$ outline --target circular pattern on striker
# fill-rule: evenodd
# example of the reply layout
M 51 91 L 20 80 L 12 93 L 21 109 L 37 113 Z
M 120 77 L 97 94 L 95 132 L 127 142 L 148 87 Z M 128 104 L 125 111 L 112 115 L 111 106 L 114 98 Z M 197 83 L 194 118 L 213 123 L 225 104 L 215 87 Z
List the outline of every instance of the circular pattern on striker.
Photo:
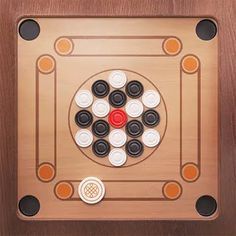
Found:
M 80 182 L 78 189 L 78 193 L 82 201 L 83 201 L 88 204 L 95 204 L 101 201 L 103 198 L 105 194 L 105 187 L 102 181 L 99 179 L 95 177 L 87 177 Z

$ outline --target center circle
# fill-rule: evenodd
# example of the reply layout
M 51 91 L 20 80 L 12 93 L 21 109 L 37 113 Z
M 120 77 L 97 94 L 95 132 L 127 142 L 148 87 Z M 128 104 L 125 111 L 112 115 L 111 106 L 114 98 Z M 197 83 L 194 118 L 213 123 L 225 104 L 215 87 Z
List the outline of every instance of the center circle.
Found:
M 116 128 L 120 128 L 124 126 L 125 126 L 125 125 L 127 121 L 127 116 L 125 112 L 123 110 L 119 109 L 116 109 L 112 111 L 109 115 L 108 120 L 111 125 Z
M 77 147 L 82 152 L 84 156 L 98 164 L 108 167 L 129 167 L 137 164 L 141 162 L 152 155 L 160 145 L 166 131 L 167 119 L 167 114 L 165 102 L 160 92 L 154 83 L 149 79 L 144 76 L 133 71 L 123 69 L 122 72 L 126 78 L 119 84 L 111 75 L 115 70 L 106 70 L 91 76 L 76 90 L 70 104 L 69 113 L 69 126 L 71 135 Z M 150 129 L 159 131 L 159 135 L 151 135 L 145 131 Z M 86 110 L 89 114 L 84 114 Z M 93 119 L 90 119 L 90 113 Z

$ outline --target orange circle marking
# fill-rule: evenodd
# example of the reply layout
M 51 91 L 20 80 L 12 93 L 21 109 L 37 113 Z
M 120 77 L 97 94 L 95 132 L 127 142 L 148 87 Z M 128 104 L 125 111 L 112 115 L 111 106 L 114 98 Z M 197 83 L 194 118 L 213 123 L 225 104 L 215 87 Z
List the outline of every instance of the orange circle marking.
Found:
M 197 58 L 194 56 L 190 55 L 185 57 L 184 58 L 182 61 L 182 67 L 185 72 L 190 74 L 194 73 L 198 70 L 199 66 L 199 62 L 198 58 Z
M 38 60 L 38 64 L 37 62 L 38 69 L 40 70 L 40 72 L 47 74 L 51 73 L 54 69 L 55 67 L 55 63 L 54 59 L 50 56 L 46 55 L 41 56 Z
M 189 163 L 185 165 L 184 166 L 182 169 L 182 175 L 185 180 L 188 181 L 192 182 L 196 180 L 199 176 L 199 170 L 197 166 L 198 165 L 196 165 L 192 163 Z
M 67 55 L 71 53 L 73 49 L 73 43 L 70 39 L 66 38 L 59 38 L 56 42 L 55 47 L 56 51 L 60 54 L 63 55 Z
M 179 40 L 176 38 L 168 38 L 164 41 L 163 48 L 164 50 L 167 54 L 172 55 L 176 55 L 180 52 L 181 48 L 181 44 Z
M 66 182 L 61 182 L 56 185 L 55 192 L 58 198 L 62 199 L 66 199 L 70 198 L 73 194 L 74 190 L 73 186 L 70 183 Z
M 40 179 L 41 180 L 46 182 L 50 181 L 54 178 L 55 174 L 55 171 L 53 165 L 52 165 L 48 163 L 44 163 L 40 165 L 38 169 L 38 176 Z
M 181 186 L 176 182 L 170 182 L 166 183 L 163 187 L 163 192 L 166 198 L 167 197 L 169 199 L 176 199 L 181 195 L 182 189 L 181 191 Z

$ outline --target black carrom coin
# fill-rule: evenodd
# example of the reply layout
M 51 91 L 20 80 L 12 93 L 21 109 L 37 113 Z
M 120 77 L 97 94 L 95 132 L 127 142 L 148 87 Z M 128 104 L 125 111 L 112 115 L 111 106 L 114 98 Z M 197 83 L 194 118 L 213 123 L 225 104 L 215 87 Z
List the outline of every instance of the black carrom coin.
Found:
M 90 126 L 93 120 L 93 116 L 92 115 L 89 111 L 85 110 L 80 110 L 82 111 L 77 112 L 75 116 L 75 121 L 78 126 L 82 128 L 86 128 Z
M 109 97 L 109 101 L 112 106 L 118 108 L 119 108 L 125 105 L 127 99 L 125 93 L 123 91 L 119 90 L 115 90 L 111 93 L 110 93 Z
M 159 124 L 160 120 L 160 116 L 159 115 L 155 110 L 151 109 L 150 109 L 146 111 L 145 111 L 142 116 L 142 120 L 145 125 L 145 126 L 150 127 L 154 127 Z
M 108 155 L 110 151 L 110 145 L 106 140 L 102 139 L 97 139 L 99 140 L 95 141 L 92 148 L 94 153 L 95 153 L 96 156 L 100 157 L 104 157 Z
M 110 130 L 110 128 L 108 122 L 107 122 L 104 120 L 98 120 L 94 122 L 92 126 L 92 130 L 94 135 L 98 137 L 102 138 L 108 135 L 108 134 Z
M 143 133 L 144 128 L 142 123 L 140 121 L 136 120 L 133 120 L 129 121 L 126 125 L 126 130 L 127 134 L 131 137 L 136 138 L 142 135 Z
M 94 82 L 92 86 L 92 91 L 95 96 L 99 98 L 101 98 L 105 97 L 109 94 L 110 88 L 108 84 L 105 80 L 99 80 L 95 82 Z
M 139 98 L 143 93 L 143 89 L 144 91 L 143 85 L 141 84 L 142 83 L 136 80 L 132 80 L 134 81 L 131 81 L 127 84 L 126 89 L 126 93 L 127 93 L 129 97 L 134 98 Z
M 126 145 L 126 151 L 129 156 L 134 157 L 139 157 L 143 152 L 143 145 L 139 140 L 135 139 L 131 139 Z

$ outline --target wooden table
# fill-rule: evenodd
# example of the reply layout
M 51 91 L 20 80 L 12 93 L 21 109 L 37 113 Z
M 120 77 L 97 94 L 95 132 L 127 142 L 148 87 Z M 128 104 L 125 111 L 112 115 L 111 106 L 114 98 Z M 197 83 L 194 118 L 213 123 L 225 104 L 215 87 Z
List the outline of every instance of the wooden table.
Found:
M 234 159 L 236 152 L 236 108 L 235 92 L 236 88 L 235 77 L 236 68 L 234 60 L 236 52 L 234 44 L 236 37 L 235 32 L 236 26 L 236 2 L 232 0 L 194 0 L 165 1 L 131 0 L 83 0 L 79 1 L 71 0 L 37 0 L 24 0 L 20 1 L 14 0 L 0 0 L 0 43 L 0 104 L 2 109 L 0 119 L 0 127 L 1 137 L 0 148 L 1 152 L 0 159 L 0 197 L 1 201 L 0 216 L 0 229 L 1 235 L 236 235 L 235 218 L 236 214 L 235 207 L 236 200 L 235 187 L 235 173 L 236 163 Z M 221 206 L 219 218 L 214 221 L 198 222 L 139 221 L 135 222 L 108 221 L 98 222 L 75 222 L 71 221 L 65 222 L 25 222 L 18 219 L 16 215 L 17 175 L 17 133 L 16 56 L 16 22 L 18 18 L 25 15 L 30 16 L 111 16 L 162 16 L 166 17 L 177 16 L 212 16 L 218 21 L 220 42 L 220 61 L 219 74 L 221 87 L 220 92 L 221 142 L 220 140 L 221 154 L 220 168 L 221 174 L 220 189 Z

